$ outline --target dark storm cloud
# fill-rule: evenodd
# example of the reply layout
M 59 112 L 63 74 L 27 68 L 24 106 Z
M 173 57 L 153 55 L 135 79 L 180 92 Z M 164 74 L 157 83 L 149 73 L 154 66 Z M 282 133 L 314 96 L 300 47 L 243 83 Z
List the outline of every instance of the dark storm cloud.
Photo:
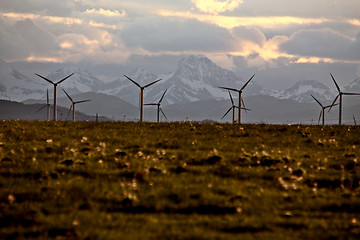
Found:
M 25 41 L 21 36 L 19 32 L 12 26 L 7 26 L 4 22 L 2 18 L 0 17 L 0 55 L 2 59 L 6 59 L 21 58 L 26 57 L 29 50 Z
M 1 11 L 5 11 L 23 13 L 32 13 L 37 14 L 41 13 L 56 16 L 70 16 L 75 6 L 74 1 L 70 0 L 53 1 L 45 0 L 35 0 L 37 1 L 31 0 L 0 0 Z
M 280 49 L 285 52 L 291 54 L 310 57 L 321 57 L 326 58 L 339 59 L 360 60 L 359 42 L 359 38 L 354 40 L 340 33 L 330 29 L 322 29 L 320 30 L 302 30 L 295 33 L 289 38 L 289 40 L 280 45 Z
M 256 73 L 256 81 L 262 86 L 268 89 L 285 89 L 289 88 L 299 81 L 304 80 L 315 80 L 323 83 L 335 91 L 335 87 L 329 73 L 332 72 L 337 78 L 339 85 L 343 86 L 358 78 L 357 67 L 359 66 L 355 63 L 343 63 L 339 62 L 331 63 L 321 62 L 316 64 L 308 63 L 301 63 L 291 62 L 290 64 L 288 58 L 279 58 L 275 60 L 268 61 L 267 67 L 263 68 L 259 68 L 255 66 L 249 66 L 247 57 L 237 56 L 233 56 L 234 64 L 235 65 L 234 72 L 243 77 Z
M 238 38 L 242 41 L 250 41 L 262 46 L 266 40 L 266 39 L 263 33 L 259 30 L 255 28 L 251 28 L 242 26 L 243 27 L 237 27 L 232 30 L 232 34 Z
M 127 47 L 140 47 L 151 52 L 166 51 L 225 51 L 232 50 L 234 46 L 234 40 L 227 30 L 212 24 L 203 23 L 197 20 L 193 19 L 165 18 L 161 17 L 153 17 L 151 18 L 141 19 L 127 26 L 121 33 L 121 38 Z
M 56 50 L 57 46 L 55 37 L 53 36 L 49 33 L 38 28 L 30 19 L 25 19 L 27 20 L 16 22 L 15 27 L 22 37 L 27 43 L 30 47 L 32 52 L 37 53 L 44 54 L 44 55 L 48 53 L 49 52 Z
M 319 23 L 303 24 L 288 24 L 288 25 L 277 28 L 268 28 L 260 26 L 258 26 L 258 29 L 265 35 L 267 39 L 270 39 L 274 37 L 279 35 L 282 36 L 289 36 L 289 37 L 295 33 L 301 30 L 314 30 L 331 29 L 337 32 L 340 32 L 345 35 L 352 37 L 356 36 L 359 31 L 359 26 L 357 26 L 345 21 L 326 21 L 324 22 Z
M 14 25 L 5 25 L 3 21 L 0 19 L 1 36 L 0 37 L 0 51 L 2 59 L 17 59 L 30 56 L 30 55 L 35 54 L 45 56 L 50 53 L 50 54 L 57 50 L 57 43 L 55 37 L 49 33 L 39 28 L 29 19 L 21 21 L 17 21 Z
M 287 16 L 311 18 L 333 18 L 337 17 L 348 18 L 358 18 L 360 10 L 360 5 L 358 0 L 300 0 L 302 1 L 296 0 L 249 0 L 243 2 L 242 7 L 231 13 L 231 14 L 235 15 L 250 16 Z

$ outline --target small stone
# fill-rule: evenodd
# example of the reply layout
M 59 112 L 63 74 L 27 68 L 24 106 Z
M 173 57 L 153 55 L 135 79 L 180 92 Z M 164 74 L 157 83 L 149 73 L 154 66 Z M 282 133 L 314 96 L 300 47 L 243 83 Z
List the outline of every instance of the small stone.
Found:
M 74 161 L 73 163 L 73 160 L 67 159 L 59 163 L 67 166 L 73 165 Z
M 212 156 L 205 160 L 205 163 L 208 164 L 215 164 L 219 162 L 220 162 L 221 158 L 220 156 L 215 155 L 213 156 Z

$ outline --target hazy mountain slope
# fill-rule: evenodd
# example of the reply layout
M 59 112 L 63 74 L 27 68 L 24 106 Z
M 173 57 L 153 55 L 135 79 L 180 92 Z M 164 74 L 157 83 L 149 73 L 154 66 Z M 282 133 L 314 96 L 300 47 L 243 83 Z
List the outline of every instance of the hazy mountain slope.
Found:
M 12 101 L 4 100 L 0 100 L 0 119 L 3 120 L 15 119 L 28 120 L 47 120 L 47 111 L 46 107 L 40 111 L 36 112 L 44 105 L 42 104 L 26 104 Z M 90 116 L 77 111 L 76 114 L 76 120 L 90 120 L 94 121 L 96 116 Z M 66 120 L 68 112 L 67 108 L 59 107 L 58 110 L 58 120 Z M 110 119 L 103 117 L 99 116 L 99 121 L 105 121 Z M 50 115 L 52 120 L 53 113 L 51 108 L 51 113 Z M 71 120 L 71 116 L 69 116 L 68 120 Z

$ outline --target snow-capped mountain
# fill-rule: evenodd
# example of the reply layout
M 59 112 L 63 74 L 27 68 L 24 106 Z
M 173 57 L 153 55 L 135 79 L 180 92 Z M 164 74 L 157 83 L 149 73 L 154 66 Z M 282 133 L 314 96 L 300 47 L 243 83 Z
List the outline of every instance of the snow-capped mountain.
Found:
M 96 77 L 87 70 L 75 67 L 70 67 L 66 68 L 62 68 L 50 73 L 49 75 L 46 75 L 46 77 L 54 82 L 57 82 L 73 73 L 75 74 L 60 84 L 59 86 L 64 89 L 70 94 L 76 94 L 86 92 L 95 92 L 100 90 L 105 83 Z M 48 88 L 52 88 L 51 84 L 47 84 Z M 47 82 L 39 78 L 38 77 L 38 81 L 42 81 Z M 45 75 L 39 74 L 43 76 Z
M 112 82 L 103 85 L 101 92 L 105 94 L 112 95 L 122 99 L 134 105 L 138 106 L 140 88 L 133 83 L 123 76 L 123 77 L 119 78 Z M 130 73 L 125 73 L 125 75 L 129 77 L 136 82 L 142 86 L 143 86 L 156 80 L 160 78 L 155 75 L 144 69 L 137 68 Z M 147 101 L 148 95 L 148 90 L 151 88 L 147 88 L 144 92 L 145 101 Z
M 345 92 L 349 92 L 360 93 L 360 78 L 357 79 L 351 82 L 344 87 Z
M 7 63 L 0 59 L 0 98 L 10 100 L 16 100 L 20 101 L 31 98 L 41 98 L 44 94 L 44 88 L 46 88 L 46 82 L 40 82 L 26 76 L 20 72 L 14 69 Z
M 329 101 L 333 100 L 336 95 L 335 90 L 330 88 L 324 84 L 314 80 L 303 80 L 298 82 L 290 88 L 282 91 L 278 91 L 274 90 L 263 91 L 264 94 L 267 95 L 282 99 L 288 99 L 303 103 L 308 102 L 313 102 L 314 100 L 311 95 L 315 96 L 318 100 L 323 101 Z
M 142 69 L 138 69 L 124 73 L 142 86 L 161 78 L 162 80 L 144 90 L 144 103 L 151 103 L 158 102 L 165 89 L 168 89 L 162 103 L 164 106 L 172 104 L 180 104 L 211 99 L 216 100 L 223 100 L 229 98 L 227 90 L 217 88 L 221 86 L 239 89 L 244 85 L 250 76 L 239 77 L 229 70 L 224 69 L 218 66 L 209 59 L 201 56 L 187 56 L 180 61 L 174 71 L 168 74 L 157 76 L 146 70 Z M 60 90 L 63 88 L 71 95 L 87 92 L 96 92 L 114 96 L 124 100 L 135 106 L 138 106 L 139 100 L 139 88 L 133 83 L 123 76 L 111 82 L 105 82 L 101 80 L 87 70 L 74 67 L 69 68 L 62 68 L 49 73 L 37 72 L 39 74 L 55 82 L 60 80 L 73 73 L 75 74 L 59 85 L 58 90 L 59 98 L 65 94 Z M 0 60 L 0 98 L 21 101 L 28 99 L 46 99 L 46 89 L 49 89 L 51 99 L 53 86 L 47 82 L 33 74 L 27 76 L 16 70 L 10 64 Z M 311 94 L 321 101 L 329 101 L 333 100 L 337 93 L 336 88 L 329 83 L 330 87 L 322 83 L 312 80 L 305 80 L 298 82 L 290 88 L 282 91 L 270 90 L 264 90 L 256 81 L 257 75 L 246 88 L 243 93 L 244 96 L 255 95 L 267 95 L 282 99 L 288 99 L 300 102 L 313 102 Z M 358 79 L 341 88 L 349 92 L 360 92 L 360 79 Z M 233 96 L 237 98 L 237 93 L 233 91 Z
M 209 59 L 205 57 L 189 56 L 180 61 L 175 71 L 168 76 L 164 77 L 164 81 L 158 84 L 164 89 L 168 89 L 168 95 L 164 100 L 167 104 L 182 103 L 211 99 L 221 100 L 229 98 L 227 91 L 219 88 L 221 86 L 239 89 L 244 85 L 246 81 L 238 77 L 231 71 L 222 68 L 218 66 Z M 256 80 L 253 80 L 244 91 L 244 95 L 256 95 L 260 93 L 262 89 L 256 82 Z M 156 93 L 154 90 L 148 92 L 158 99 L 161 93 Z
M 50 99 L 52 96 L 53 86 L 46 81 L 35 75 L 27 76 L 17 70 L 13 69 L 11 65 L 5 62 L 0 59 L 0 98 L 5 99 L 19 101 L 23 101 L 29 99 L 42 99 L 46 98 L 46 89 L 49 89 Z M 76 94 L 86 92 L 96 92 L 101 90 L 105 83 L 100 80 L 88 71 L 86 70 L 74 67 L 62 68 L 48 74 L 40 72 L 36 72 L 54 82 L 57 82 L 71 74 L 74 73 L 73 75 L 58 86 L 58 93 L 60 96 L 65 94 L 61 90 L 61 88 L 65 89 L 69 94 Z
M 218 66 L 209 59 L 205 57 L 195 56 L 188 56 L 181 60 L 175 70 L 169 74 L 157 76 L 143 69 L 138 69 L 126 75 L 143 86 L 160 78 L 161 81 L 144 90 L 144 102 L 153 103 L 158 102 L 165 90 L 168 89 L 162 103 L 166 105 L 177 103 L 187 103 L 201 100 L 214 99 L 219 100 L 228 98 L 228 94 L 226 90 L 218 89 L 219 85 L 238 89 L 242 87 L 246 81 L 242 80 L 231 71 L 222 68 Z M 124 77 L 122 77 L 107 85 L 106 89 L 100 92 L 116 96 L 137 106 L 139 99 L 139 88 L 133 83 Z M 244 91 L 244 95 L 255 95 L 260 93 L 262 89 L 253 79 Z

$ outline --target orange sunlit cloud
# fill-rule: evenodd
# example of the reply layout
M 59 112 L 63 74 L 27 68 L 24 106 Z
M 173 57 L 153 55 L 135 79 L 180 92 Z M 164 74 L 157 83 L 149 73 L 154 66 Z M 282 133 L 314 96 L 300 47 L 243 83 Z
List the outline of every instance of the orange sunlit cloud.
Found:
M 41 19 L 46 20 L 52 23 L 63 23 L 67 25 L 80 24 L 81 24 L 84 22 L 80 19 L 76 18 L 64 17 L 44 16 L 36 14 L 17 13 L 9 12 L 7 13 L 0 13 L 2 15 L 9 18 L 20 19 Z
M 198 14 L 190 12 L 175 12 L 166 10 L 162 10 L 158 12 L 159 15 L 169 17 L 173 17 L 194 18 L 200 21 L 206 22 L 217 25 L 224 28 L 231 29 L 235 27 L 244 26 L 255 26 L 270 27 L 274 27 L 291 24 L 319 24 L 328 21 L 327 19 L 319 18 L 301 18 L 288 16 L 274 17 L 239 17 L 214 15 Z
M 356 26 L 360 26 L 360 20 L 356 19 L 349 19 L 348 22 L 349 23 Z
M 300 58 L 294 62 L 297 63 L 314 63 L 314 64 L 322 62 L 329 63 L 334 63 L 334 60 L 333 60 L 329 58 L 310 57 L 302 57 Z
M 263 46 L 259 46 L 259 45 L 249 41 L 247 42 L 243 42 L 240 51 L 233 52 L 229 53 L 232 55 L 239 56 L 243 56 L 245 57 L 255 53 L 259 54 L 259 55 L 262 59 L 267 60 L 276 59 L 280 57 L 284 57 L 291 58 L 295 56 L 287 54 L 279 51 L 279 44 L 282 40 L 281 37 L 276 37 L 272 39 L 271 39 L 263 44 Z
M 63 62 L 60 59 L 48 57 L 41 57 L 35 56 L 31 56 L 27 58 L 26 57 L 26 61 L 31 62 L 49 62 L 58 63 Z
M 60 44 L 60 47 L 64 49 L 69 49 L 73 47 L 73 44 L 69 42 L 64 42 Z
M 112 11 L 101 8 L 99 10 L 93 9 L 87 9 L 85 12 L 85 14 L 91 14 L 102 15 L 108 17 L 121 17 L 126 16 L 126 12 L 124 10 L 120 11 L 116 10 Z
M 243 2 L 243 0 L 221 0 L 223 1 L 217 0 L 192 0 L 196 7 L 197 8 L 202 12 L 216 15 L 219 13 L 225 12 L 227 11 L 231 11 L 239 7 Z

